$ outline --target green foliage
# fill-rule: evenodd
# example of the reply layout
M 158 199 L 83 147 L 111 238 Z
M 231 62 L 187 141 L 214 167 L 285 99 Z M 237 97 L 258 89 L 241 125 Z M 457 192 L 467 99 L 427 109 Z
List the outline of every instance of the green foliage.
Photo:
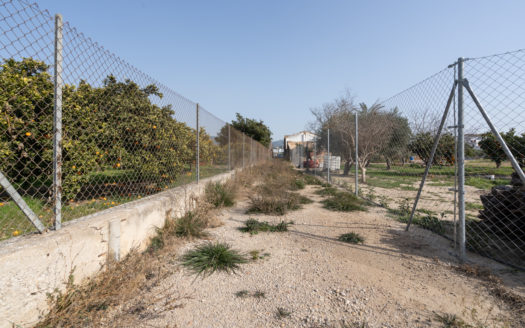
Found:
M 291 190 L 297 190 L 304 189 L 306 184 L 304 180 L 302 178 L 298 177 L 294 179 L 293 178 L 291 185 Z
M 232 120 L 232 127 L 261 143 L 264 147 L 269 147 L 271 142 L 271 137 L 272 133 L 267 125 L 265 125 L 263 121 L 259 120 L 251 119 L 243 117 L 241 114 L 237 113 L 236 116 L 236 120 Z
M 507 159 L 506 155 L 503 150 L 502 146 L 496 138 L 490 131 L 482 135 L 482 139 L 478 144 L 487 157 L 494 162 L 498 168 L 500 167 L 502 162 Z M 525 166 L 525 133 L 518 135 L 516 134 L 515 129 L 511 129 L 506 133 L 500 133 L 500 134 L 516 159 L 522 167 Z
M 288 231 L 288 226 L 292 224 L 291 222 L 287 222 L 283 221 L 275 225 L 271 224 L 267 222 L 262 222 L 252 218 L 245 221 L 245 226 L 240 228 L 239 230 L 252 234 L 256 234 L 259 232 L 283 232 Z
M 445 234 L 445 227 L 441 221 L 437 217 L 430 215 L 422 216 L 414 215 L 412 222 L 414 224 L 438 234 L 443 235 Z M 399 211 L 392 210 L 390 211 L 398 215 L 397 220 L 404 223 L 408 223 L 409 219 L 409 215 L 400 215 Z
M 333 196 L 338 192 L 337 188 L 336 188 L 332 186 L 327 186 L 315 191 L 314 193 L 318 195 L 325 196 Z
M 2 91 L 0 95 L 0 146 L 0 169 L 9 177 L 12 182 L 19 184 L 21 190 L 28 190 L 33 189 L 34 193 L 42 194 L 46 191 L 38 189 L 50 186 L 52 177 L 51 165 L 53 150 L 52 142 L 53 120 L 53 84 L 50 76 L 47 72 L 48 66 L 42 62 L 26 58 L 19 62 L 12 59 L 6 60 L 0 67 L 0 87 Z
M 391 132 L 390 139 L 383 149 L 381 150 L 381 154 L 385 157 L 387 164 L 387 169 L 390 169 L 391 162 L 398 160 L 403 161 L 409 157 L 409 151 L 408 146 L 412 133 L 407 118 L 401 116 L 397 108 L 395 108 L 390 114 Z
M 311 175 L 305 174 L 304 173 L 303 178 L 304 180 L 307 185 L 322 185 L 322 181 L 319 179 Z
M 121 82 L 109 74 L 101 87 L 95 87 L 82 80 L 78 86 L 65 85 L 63 91 L 63 195 L 65 200 L 74 200 L 81 196 L 89 199 L 97 197 L 97 187 L 90 190 L 83 189 L 95 173 L 113 169 L 131 173 L 127 177 L 147 186 L 151 193 L 159 191 L 183 172 L 186 163 L 191 163 L 194 159 L 195 134 L 193 129 L 174 119 L 174 111 L 170 106 L 158 107 L 152 100 L 163 96 L 154 84 L 141 88 L 132 80 Z M 27 58 L 20 61 L 7 59 L 0 68 L 0 87 L 3 91 L 0 97 L 0 130 L 6 131 L 0 135 L 0 168 L 23 193 L 41 197 L 48 197 L 47 192 L 52 183 L 53 84 L 46 64 Z M 202 128 L 199 132 L 201 152 L 201 161 L 211 163 L 219 157 L 220 149 Z
M 217 208 L 224 207 L 230 207 L 234 205 L 235 201 L 235 189 L 233 183 L 222 183 L 218 182 L 212 183 L 211 182 L 206 185 L 205 191 L 205 195 L 206 201 L 213 205 L 213 206 Z
M 363 202 L 354 195 L 346 192 L 339 192 L 329 198 L 322 201 L 325 208 L 330 210 L 337 211 L 342 211 L 346 212 L 355 211 L 363 211 L 367 209 L 363 206 Z
M 364 238 L 360 235 L 356 233 L 352 232 L 348 233 L 346 233 L 339 236 L 338 239 L 338 240 L 343 242 L 356 244 L 363 243 L 364 243 Z
M 455 141 L 454 136 L 448 133 L 442 135 L 438 144 L 432 165 L 453 165 L 454 163 Z M 429 132 L 423 132 L 415 135 L 412 140 L 408 145 L 409 150 L 421 158 L 427 166 L 430 156 L 434 141 L 434 135 Z
M 237 251 L 232 249 L 228 244 L 217 242 L 215 243 L 207 242 L 187 252 L 181 257 L 182 265 L 186 267 L 198 275 L 208 276 L 218 271 L 221 271 L 229 273 L 235 273 L 240 268 L 240 264 L 247 263 L 247 259 Z

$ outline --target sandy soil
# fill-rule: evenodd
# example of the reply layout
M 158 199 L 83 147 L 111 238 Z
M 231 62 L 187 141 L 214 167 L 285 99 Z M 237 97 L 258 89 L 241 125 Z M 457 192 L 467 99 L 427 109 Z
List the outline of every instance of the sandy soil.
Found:
M 159 304 L 149 304 L 146 310 L 137 315 L 135 326 L 176 327 L 443 327 L 436 315 L 455 314 L 467 322 L 485 327 L 518 327 L 518 320 L 525 320 L 522 313 L 514 313 L 500 300 L 490 295 L 482 281 L 459 273 L 452 268 L 458 263 L 451 253 L 450 242 L 428 231 L 415 227 L 409 232 L 404 231 L 404 225 L 386 217 L 384 209 L 372 207 L 366 212 L 341 213 L 324 210 L 319 202 L 322 198 L 311 193 L 316 187 L 308 186 L 302 193 L 317 201 L 283 217 L 244 214 L 247 200 L 242 201 L 234 208 L 222 212 L 221 217 L 225 224 L 209 231 L 212 239 L 229 243 L 236 249 L 246 252 L 259 249 L 260 254 L 269 253 L 265 258 L 245 264 L 237 274 L 215 274 L 206 278 L 197 278 L 180 266 L 177 256 L 201 242 L 189 243 L 180 250 L 171 263 L 173 274 L 150 292 L 159 299 Z M 525 274 L 516 272 L 494 262 L 469 254 L 473 261 L 489 267 L 504 279 L 505 285 L 517 292 L 525 294 Z M 289 232 L 249 234 L 243 233 L 237 229 L 249 217 L 276 223 L 285 220 L 294 220 Z M 337 236 L 353 231 L 365 237 L 364 245 L 356 245 L 339 242 Z M 242 290 L 264 292 L 265 298 L 237 297 L 235 293 Z M 161 300 L 174 298 L 174 306 L 156 315 L 149 315 L 163 306 Z M 280 319 L 276 314 L 279 307 L 286 309 L 291 315 Z

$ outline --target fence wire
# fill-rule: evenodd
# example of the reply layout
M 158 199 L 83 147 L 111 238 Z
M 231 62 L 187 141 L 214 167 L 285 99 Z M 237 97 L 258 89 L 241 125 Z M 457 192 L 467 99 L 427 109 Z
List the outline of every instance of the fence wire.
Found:
M 355 164 L 359 167 L 359 195 L 385 207 L 392 218 L 408 223 L 427 163 L 431 164 L 413 219 L 412 223 L 453 241 L 452 247 L 460 249 L 461 233 L 459 225 L 458 182 L 458 87 L 454 84 L 458 77 L 458 67 L 456 63 L 383 102 L 368 105 L 355 103 L 352 97 L 344 96 L 314 111 L 316 119 L 316 142 L 303 142 L 288 153 L 295 165 L 308 168 L 327 179 L 355 192 Z M 465 170 L 465 244 L 467 249 L 519 268 L 525 268 L 525 189 L 504 151 L 467 89 L 463 87 Z M 525 50 L 468 60 L 464 62 L 464 77 L 522 169 L 525 163 Z M 432 149 L 442 120 L 443 126 L 433 159 L 431 159 Z M 356 114 L 358 118 L 358 137 L 357 164 L 355 146 Z M 444 116 L 448 100 L 450 103 L 448 113 Z M 331 142 L 328 148 L 328 133 Z
M 62 79 L 62 160 L 55 161 L 53 149 L 54 129 L 54 96 L 55 17 L 35 4 L 24 1 L 0 1 L 0 56 L 2 61 L 0 71 L 0 170 L 46 227 L 52 227 L 55 222 L 54 206 L 56 202 L 53 190 L 54 160 L 61 168 L 62 220 L 67 221 L 147 196 L 184 184 L 196 181 L 197 147 L 197 104 L 180 95 L 105 49 L 66 22 L 63 26 L 61 75 Z M 204 178 L 267 159 L 269 153 L 266 148 L 199 106 L 199 147 L 200 177 Z M 0 240 L 35 231 L 33 226 L 6 191 L 0 187 Z

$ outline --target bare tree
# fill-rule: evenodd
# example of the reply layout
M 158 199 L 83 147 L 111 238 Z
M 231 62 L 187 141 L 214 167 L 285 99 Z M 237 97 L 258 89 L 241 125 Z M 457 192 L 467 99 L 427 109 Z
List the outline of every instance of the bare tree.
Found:
M 355 115 L 358 115 L 359 125 L 358 155 L 359 155 L 357 166 L 361 169 L 363 182 L 366 182 L 366 171 L 372 157 L 379 154 L 390 146 L 393 138 L 400 138 L 394 133 L 394 129 L 399 125 L 399 114 L 397 110 L 387 111 L 383 110 L 383 106 L 377 103 L 369 107 L 363 103 L 356 107 L 353 96 L 348 91 L 344 96 L 337 98 L 333 102 L 325 104 L 320 108 L 311 110 L 316 120 L 312 125 L 318 133 L 321 148 L 326 145 L 327 133 L 328 127 L 330 130 L 330 150 L 334 153 L 340 154 L 344 160 L 345 166 L 343 174 L 347 175 L 355 160 Z
M 324 104 L 321 108 L 313 109 L 311 111 L 315 118 L 315 122 L 311 123 L 311 128 L 315 130 L 318 136 L 318 143 L 321 149 L 326 149 L 328 134 L 328 129 L 330 129 L 330 149 L 332 153 L 340 154 L 344 162 L 344 175 L 348 175 L 350 169 L 354 163 L 354 137 L 350 135 L 355 132 L 355 127 L 353 119 L 353 113 L 356 109 L 353 97 L 347 90 L 346 94 L 338 98 L 331 103 Z

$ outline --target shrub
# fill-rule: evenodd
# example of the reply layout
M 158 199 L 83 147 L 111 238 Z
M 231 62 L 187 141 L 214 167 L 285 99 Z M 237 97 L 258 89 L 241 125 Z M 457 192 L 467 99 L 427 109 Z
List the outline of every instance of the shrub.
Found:
M 360 235 L 356 233 L 352 232 L 348 233 L 346 233 L 339 236 L 338 239 L 338 240 L 343 242 L 356 244 L 363 243 L 364 243 L 364 238 Z
M 175 220 L 174 228 L 173 231 L 176 236 L 181 237 L 202 237 L 207 235 L 204 231 L 208 225 L 208 218 L 205 216 L 209 213 L 204 213 L 197 210 L 187 212 L 183 217 L 182 217 Z
M 298 194 L 277 189 L 273 193 L 264 191 L 257 192 L 254 196 L 249 196 L 251 205 L 247 212 L 248 213 L 259 213 L 283 215 L 290 210 L 296 210 L 301 208 L 300 204 L 305 204 L 311 201 L 307 198 Z
M 224 207 L 230 207 L 234 205 L 235 194 L 235 190 L 234 186 L 231 182 L 223 183 L 218 182 L 214 183 L 207 183 L 205 190 L 205 197 L 206 201 L 213 205 L 213 206 L 217 208 Z
M 354 195 L 346 192 L 339 192 L 329 198 L 322 201 L 325 208 L 330 210 L 337 211 L 343 211 L 347 212 L 352 211 L 364 211 L 363 202 Z
M 182 265 L 186 267 L 198 275 L 208 276 L 217 271 L 223 271 L 229 273 L 234 273 L 239 269 L 240 265 L 248 261 L 245 256 L 234 250 L 227 244 L 218 242 L 215 243 L 207 242 L 186 253 L 181 257 Z
M 297 190 L 304 189 L 306 184 L 304 180 L 302 178 L 296 177 L 298 178 L 293 179 L 291 183 L 290 190 Z
M 313 176 L 306 174 L 304 174 L 303 177 L 304 180 L 307 185 L 322 185 L 322 182 L 317 178 Z

